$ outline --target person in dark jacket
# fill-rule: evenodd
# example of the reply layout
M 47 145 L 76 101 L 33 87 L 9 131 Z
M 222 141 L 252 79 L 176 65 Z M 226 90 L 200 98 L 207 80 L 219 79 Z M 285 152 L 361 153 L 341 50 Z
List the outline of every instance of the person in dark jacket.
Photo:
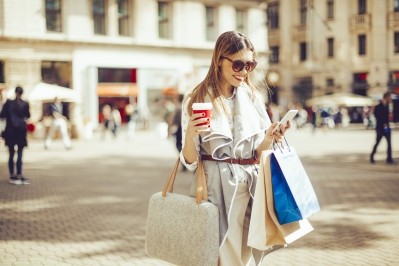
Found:
M 386 163 L 391 164 L 395 163 L 392 157 L 391 136 L 391 131 L 389 123 L 389 105 L 391 101 L 391 95 L 389 91 L 383 94 L 383 98 L 378 105 L 374 108 L 374 114 L 376 121 L 376 142 L 371 153 L 370 158 L 370 163 L 375 163 L 374 156 L 377 150 L 377 148 L 382 138 L 385 137 L 387 141 L 387 156 Z
M 23 150 L 27 145 L 27 129 L 26 120 L 30 118 L 29 104 L 21 98 L 24 89 L 18 85 L 15 90 L 16 98 L 13 100 L 7 100 L 3 107 L 0 114 L 0 118 L 6 119 L 6 127 L 3 136 L 5 140 L 5 144 L 8 148 L 9 152 L 9 157 L 8 164 L 10 177 L 9 179 L 9 183 L 17 185 L 24 184 L 30 184 L 30 180 L 22 175 L 22 160 Z M 15 164 L 14 162 L 15 146 L 17 146 L 16 174 L 15 173 Z

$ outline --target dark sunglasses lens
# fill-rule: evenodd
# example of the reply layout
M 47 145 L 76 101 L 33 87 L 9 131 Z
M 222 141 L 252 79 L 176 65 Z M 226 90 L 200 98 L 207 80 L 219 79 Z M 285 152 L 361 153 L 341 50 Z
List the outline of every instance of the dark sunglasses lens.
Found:
M 245 62 L 241 61 L 238 60 L 233 62 L 232 67 L 234 71 L 239 72 L 243 70 L 244 68 L 249 72 L 251 72 L 256 67 L 256 63 L 255 61 L 251 62 L 243 63 Z
M 237 72 L 242 71 L 246 65 L 243 61 L 234 61 L 232 65 L 233 70 Z
M 250 72 L 254 70 L 257 64 L 258 63 L 254 61 L 252 62 L 248 62 L 246 68 L 246 70 Z

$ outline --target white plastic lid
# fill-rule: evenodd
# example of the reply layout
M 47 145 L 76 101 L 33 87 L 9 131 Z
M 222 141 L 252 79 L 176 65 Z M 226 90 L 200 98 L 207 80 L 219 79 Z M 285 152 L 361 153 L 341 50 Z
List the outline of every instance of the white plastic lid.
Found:
M 192 108 L 192 109 L 197 110 L 207 110 L 212 109 L 212 103 L 193 103 Z

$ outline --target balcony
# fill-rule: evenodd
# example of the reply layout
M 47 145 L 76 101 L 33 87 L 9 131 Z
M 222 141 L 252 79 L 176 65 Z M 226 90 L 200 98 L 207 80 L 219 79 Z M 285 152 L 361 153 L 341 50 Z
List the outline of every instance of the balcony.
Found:
M 364 14 L 360 15 L 353 15 L 350 19 L 350 27 L 351 31 L 369 31 L 371 28 L 371 14 Z
M 306 40 L 307 32 L 307 28 L 305 24 L 303 25 L 299 25 L 295 26 L 294 31 L 294 40 L 301 41 Z
M 387 23 L 389 28 L 391 28 L 398 27 L 399 25 L 399 12 L 389 12 L 388 15 L 388 23 Z
M 268 37 L 269 45 L 278 45 L 280 42 L 280 33 L 279 29 L 270 29 L 269 27 L 268 32 Z

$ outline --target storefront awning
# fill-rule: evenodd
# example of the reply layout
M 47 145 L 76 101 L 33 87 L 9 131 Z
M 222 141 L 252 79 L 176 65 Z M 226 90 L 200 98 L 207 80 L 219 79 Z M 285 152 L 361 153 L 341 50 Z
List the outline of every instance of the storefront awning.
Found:
M 97 92 L 98 96 L 103 97 L 122 97 L 137 96 L 138 94 L 138 88 L 136 84 L 132 83 L 99 83 L 97 86 Z
M 166 96 L 175 96 L 179 94 L 178 89 L 175 87 L 165 87 L 167 88 L 163 88 L 163 95 Z

